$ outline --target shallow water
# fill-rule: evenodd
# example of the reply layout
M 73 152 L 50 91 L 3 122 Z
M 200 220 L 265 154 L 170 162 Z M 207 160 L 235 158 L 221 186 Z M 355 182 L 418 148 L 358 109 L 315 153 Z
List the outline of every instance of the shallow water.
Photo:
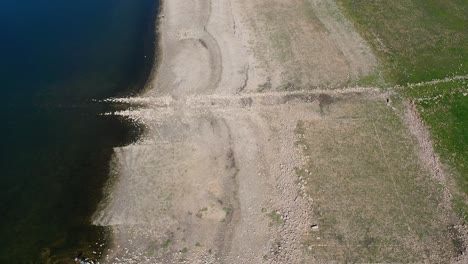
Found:
M 157 10 L 157 0 L 90 0 L 72 1 L 50 0 L 1 0 L 0 5 L 0 117 L 2 121 L 0 128 L 1 149 L 0 156 L 0 263 L 40 263 L 50 259 L 54 261 L 62 259 L 71 260 L 76 251 L 90 252 L 105 239 L 105 231 L 89 225 L 89 218 L 101 197 L 101 191 L 107 176 L 109 162 L 113 147 L 127 144 L 139 136 L 140 129 L 117 117 L 99 116 L 104 112 L 109 111 L 111 106 L 95 103 L 91 100 L 136 93 L 143 86 L 152 66 L 154 54 L 154 23 Z

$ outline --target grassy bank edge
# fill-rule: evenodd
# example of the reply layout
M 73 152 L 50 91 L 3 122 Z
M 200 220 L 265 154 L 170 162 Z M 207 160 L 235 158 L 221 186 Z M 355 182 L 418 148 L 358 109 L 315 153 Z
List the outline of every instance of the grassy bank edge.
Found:
M 453 197 L 452 204 L 459 217 L 468 223 L 468 87 L 468 79 L 448 80 L 433 84 L 429 83 L 416 86 L 407 85 L 411 83 L 427 82 L 454 76 L 468 76 L 468 34 L 465 28 L 468 23 L 466 12 L 466 1 L 460 0 L 443 1 L 437 0 L 424 1 L 420 0 L 390 0 L 386 1 L 344 0 L 336 0 L 344 12 L 353 22 L 358 31 L 370 44 L 381 63 L 385 83 L 389 86 L 401 86 L 396 90 L 403 98 L 413 101 L 426 126 L 430 130 L 434 147 L 446 166 L 445 172 L 456 184 L 451 189 Z M 368 78 L 361 83 L 372 84 L 373 78 Z

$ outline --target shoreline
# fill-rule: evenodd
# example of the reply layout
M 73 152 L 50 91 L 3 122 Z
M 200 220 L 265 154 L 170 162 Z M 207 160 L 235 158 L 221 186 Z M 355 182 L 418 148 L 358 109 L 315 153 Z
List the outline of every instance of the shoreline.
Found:
M 1 135 L 8 140 L 2 149 L 3 165 L 2 211 L 4 215 L 1 228 L 4 241 L 1 245 L 0 262 L 21 263 L 38 262 L 67 263 L 77 250 L 90 251 L 88 256 L 92 256 L 91 247 L 102 240 L 102 228 L 91 225 L 91 218 L 100 202 L 101 190 L 108 176 L 109 161 L 112 157 L 113 147 L 130 144 L 137 130 L 129 123 L 118 117 L 104 117 L 100 114 L 109 110 L 111 106 L 98 103 L 97 99 L 132 94 L 141 89 L 146 81 L 147 60 L 142 56 L 149 55 L 147 40 L 148 23 L 153 13 L 148 7 L 154 4 L 153 0 L 100 3 L 89 1 L 70 3 L 45 3 L 39 6 L 33 3 L 18 3 L 1 4 L 4 12 L 6 38 L 2 45 L 4 52 L 3 61 L 5 66 L 10 65 L 4 77 L 5 84 L 3 91 L 6 102 L 4 117 L 7 121 Z M 28 17 L 20 20 L 16 19 L 15 12 L 28 13 Z M 40 45 L 31 46 L 32 42 Z M 30 70 L 25 71 L 23 65 Z
M 240 263 L 258 262 L 267 256 L 275 263 L 297 263 L 309 258 L 302 253 L 303 237 L 310 232 L 309 227 L 316 221 L 308 210 L 311 199 L 296 183 L 294 168 L 300 168 L 303 161 L 302 153 L 294 145 L 297 140 L 294 125 L 306 111 L 312 119 L 317 117 L 317 112 L 307 110 L 306 104 L 292 111 L 288 105 L 280 105 L 249 114 L 243 110 L 237 113 L 229 108 L 211 111 L 193 109 L 187 100 L 191 96 L 248 94 L 254 92 L 281 92 L 294 76 L 284 76 L 282 80 L 272 78 L 281 70 L 290 75 L 297 66 L 288 64 L 286 68 L 270 62 L 277 56 L 271 53 L 265 62 L 268 68 L 258 66 L 260 46 L 251 38 L 254 31 L 248 17 L 261 18 L 263 14 L 251 12 L 250 2 L 225 0 L 207 4 L 200 0 L 189 4 L 182 1 L 161 1 L 157 22 L 158 42 L 158 57 L 144 91 L 139 97 L 146 98 L 166 96 L 173 99 L 169 109 L 158 109 L 147 105 L 146 113 L 138 112 L 134 120 L 145 125 L 144 138 L 135 144 L 116 149 L 113 161 L 114 180 L 109 182 L 108 199 L 95 214 L 94 224 L 110 227 L 112 244 L 107 248 L 104 261 L 110 263 L 114 261 L 125 262 L 138 261 L 142 263 L 169 262 L 180 258 L 181 252 L 194 263 L 214 263 L 218 261 Z M 314 76 L 301 71 L 301 79 L 315 86 L 329 82 L 329 77 Z M 296 59 L 305 65 L 309 58 L 297 54 Z M 349 58 L 362 66 L 366 57 Z M 348 75 L 336 79 L 335 84 L 348 82 Z M 269 116 L 279 121 L 268 124 L 263 115 Z M 302 90 L 308 85 L 298 82 L 294 90 Z M 269 142 L 274 138 L 273 142 L 281 142 L 281 151 Z M 361 41 L 350 35 L 347 41 Z M 340 49 L 346 45 L 341 44 L 333 47 Z M 265 44 L 270 45 L 269 41 L 259 38 Z M 358 66 L 369 71 L 372 67 Z M 321 59 L 317 64 L 327 62 Z
M 150 83 L 153 81 L 157 74 L 157 69 L 159 66 L 159 62 L 158 57 L 160 53 L 158 27 L 161 4 L 164 0 L 159 0 L 151 5 L 155 10 L 152 16 L 151 31 L 145 34 L 150 34 L 152 38 L 147 38 L 147 42 L 152 44 L 151 49 L 145 48 L 145 52 L 150 51 L 151 55 L 145 55 L 145 58 L 148 57 L 152 58 L 151 67 L 144 66 L 146 74 L 135 83 L 136 90 L 134 89 L 124 92 L 128 96 L 133 97 L 145 93 L 149 88 Z M 100 233 L 101 235 L 95 237 L 97 241 L 93 249 L 89 249 L 88 256 L 94 255 L 100 259 L 105 251 L 109 249 L 109 245 L 112 241 L 109 239 L 110 235 L 109 228 L 103 226 L 97 225 L 93 223 L 95 216 L 101 209 L 107 198 L 111 194 L 109 190 L 111 185 L 112 187 L 114 174 L 113 169 L 114 151 L 112 151 L 107 163 L 107 174 L 100 189 L 102 194 L 87 218 L 89 222 L 90 229 L 96 229 L 95 233 Z M 134 129 L 138 129 L 140 131 L 134 134 L 129 144 L 133 144 L 145 135 L 145 131 L 144 124 L 138 124 L 127 120 L 124 122 Z
M 142 89 L 136 94 L 140 95 L 145 94 L 148 90 L 152 89 L 152 84 L 157 76 L 159 67 L 160 67 L 162 54 L 161 39 L 161 35 L 159 31 L 160 25 L 161 14 L 163 14 L 163 10 L 164 0 L 158 0 L 157 6 L 154 17 L 153 22 L 153 37 L 154 35 L 153 42 L 153 60 L 151 68 Z
M 109 228 L 112 242 L 105 252 L 105 262 L 135 263 L 311 263 L 315 261 L 314 250 L 323 246 L 319 230 L 328 228 L 309 189 L 314 183 L 311 171 L 320 167 L 321 163 L 310 165 L 312 155 L 307 146 L 311 144 L 327 154 L 328 146 L 315 141 L 313 133 L 306 141 L 305 136 L 323 123 L 332 135 L 336 126 L 347 132 L 346 124 L 369 119 L 359 110 L 376 106 L 388 116 L 398 117 L 385 103 L 388 94 L 377 89 L 353 88 L 336 89 L 373 73 L 378 64 L 370 49 L 333 2 L 319 0 L 295 1 L 285 6 L 281 1 L 251 0 L 224 0 L 209 2 L 197 0 L 188 3 L 182 0 L 166 1 L 162 0 L 157 20 L 159 56 L 144 91 L 139 97 L 116 99 L 137 107 L 117 113 L 145 125 L 144 137 L 134 144 L 115 149 L 112 165 L 113 181 L 109 183 L 108 197 L 94 217 L 94 224 Z M 382 144 L 387 135 L 377 133 L 377 126 L 371 121 L 379 140 L 373 150 L 384 154 L 384 162 L 388 164 Z M 366 143 L 376 135 L 359 138 L 368 131 L 359 131 L 353 138 Z M 408 131 L 396 126 L 396 136 L 407 136 Z M 407 243 L 420 243 L 411 233 Z M 381 164 L 391 174 L 392 166 Z M 339 175 L 333 169 L 323 174 Z M 345 167 L 339 174 L 349 175 Z M 330 239 L 331 244 L 341 241 Z M 346 224 L 342 229 L 351 230 Z

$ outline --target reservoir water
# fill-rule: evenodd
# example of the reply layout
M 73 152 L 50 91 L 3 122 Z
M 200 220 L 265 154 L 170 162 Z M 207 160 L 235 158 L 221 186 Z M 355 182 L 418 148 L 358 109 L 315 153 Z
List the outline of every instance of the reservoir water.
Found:
M 0 5 L 0 236 L 0 263 L 70 263 L 77 250 L 89 254 L 105 243 L 106 231 L 90 225 L 90 217 L 101 198 L 113 147 L 125 145 L 139 137 L 140 129 L 117 117 L 100 115 L 113 107 L 94 101 L 110 97 L 131 95 L 138 92 L 143 86 L 150 72 L 154 59 L 155 19 L 158 7 L 157 0 L 86 0 L 74 1 L 52 0 L 1 0 Z

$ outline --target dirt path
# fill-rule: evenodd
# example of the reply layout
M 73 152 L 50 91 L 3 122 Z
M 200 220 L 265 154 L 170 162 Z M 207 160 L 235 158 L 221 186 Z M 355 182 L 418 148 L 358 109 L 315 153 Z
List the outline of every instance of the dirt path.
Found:
M 154 79 L 142 97 L 116 100 L 143 106 L 118 113 L 144 123 L 147 127 L 145 138 L 136 144 L 116 149 L 113 164 L 113 176 L 109 184 L 108 196 L 95 216 L 95 224 L 109 227 L 112 233 L 112 244 L 105 253 L 103 261 L 111 263 L 312 263 L 314 259 L 305 246 L 320 219 L 311 211 L 313 198 L 307 194 L 303 178 L 296 173 L 308 160 L 297 143 L 300 139 L 296 131 L 299 123 L 325 119 L 330 104 L 351 97 L 385 100 L 374 88 L 327 89 L 341 87 L 373 72 L 376 62 L 369 48 L 340 13 L 333 1 L 307 0 L 282 1 L 260 0 L 195 0 L 189 1 L 167 0 L 162 3 L 159 33 L 162 57 Z

